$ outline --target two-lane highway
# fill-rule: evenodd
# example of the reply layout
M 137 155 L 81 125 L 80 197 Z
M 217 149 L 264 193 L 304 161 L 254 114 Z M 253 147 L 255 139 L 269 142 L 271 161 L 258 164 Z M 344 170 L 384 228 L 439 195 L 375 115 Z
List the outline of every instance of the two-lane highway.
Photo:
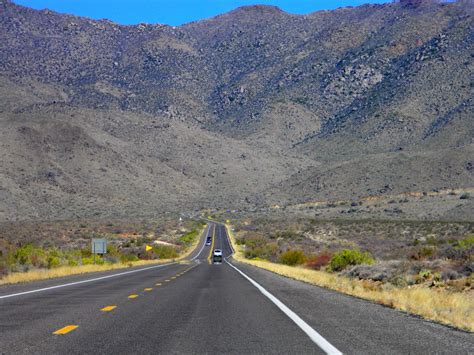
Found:
M 139 352 L 190 353 L 225 352 L 242 353 L 289 352 L 310 353 L 319 351 L 312 341 L 254 287 L 226 264 L 208 264 L 211 247 L 203 246 L 196 258 L 186 262 L 86 283 L 0 299 L 0 335 L 1 353 L 135 353 Z M 226 240 L 225 229 L 221 226 L 211 224 L 205 234 L 215 235 L 214 248 L 222 249 L 225 256 L 230 256 L 231 249 Z M 24 289 L 33 289 L 31 284 Z M 65 334 L 52 334 L 58 331 Z M 17 289 L 15 293 L 24 291 Z
M 0 289 L 0 353 L 14 354 L 21 353 L 49 354 L 66 353 L 309 353 L 337 352 L 354 353 L 470 353 L 474 348 L 473 335 L 434 324 L 378 305 L 284 278 L 268 272 L 234 262 L 230 259 L 220 264 L 209 264 L 212 248 L 204 245 L 205 235 L 214 235 L 213 248 L 222 250 L 226 259 L 232 253 L 224 226 L 210 223 L 195 254 L 185 262 L 138 270 L 131 273 L 117 272 L 77 277 Z M 50 288 L 39 292 L 22 294 L 22 292 Z M 65 284 L 71 285 L 57 288 L 50 287 Z M 82 282 L 106 276 L 98 280 Z

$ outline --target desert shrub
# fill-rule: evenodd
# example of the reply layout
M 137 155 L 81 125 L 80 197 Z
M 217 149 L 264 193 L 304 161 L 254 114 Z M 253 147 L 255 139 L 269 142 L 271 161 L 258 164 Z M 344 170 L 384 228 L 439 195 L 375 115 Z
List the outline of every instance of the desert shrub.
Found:
M 73 259 L 68 259 L 67 264 L 67 265 L 72 267 L 77 266 L 79 265 L 77 264 L 79 264 L 77 260 Z
M 413 254 L 412 254 L 411 258 L 416 260 L 420 260 L 429 258 L 433 257 L 437 249 L 435 248 L 437 247 L 423 246 Z
M 327 251 L 324 251 L 319 254 L 311 258 L 306 262 L 306 266 L 312 269 L 318 270 L 322 268 L 327 266 L 332 258 L 332 253 L 331 253 Z
M 81 249 L 80 253 L 82 258 L 92 257 L 90 256 L 92 256 L 92 252 L 90 248 L 84 248 L 82 249 Z
M 244 245 L 248 248 L 252 248 L 259 247 L 263 246 L 267 244 L 267 239 L 260 235 L 252 235 L 245 238 L 242 238 L 242 241 Z
M 447 242 L 446 240 L 441 238 L 437 238 L 433 236 L 428 236 L 426 240 L 426 244 L 431 245 L 438 245 L 443 244 Z
M 16 249 L 13 262 L 21 265 L 38 267 L 42 267 L 47 265 L 46 254 L 43 250 L 32 245 L 28 244 L 29 245 L 22 246 Z
M 366 252 L 364 253 L 358 250 L 344 249 L 334 254 L 330 262 L 328 267 L 328 271 L 335 272 L 341 271 L 349 266 L 353 266 L 363 264 L 373 264 L 374 260 L 370 253 Z
M 262 259 L 272 260 L 276 258 L 279 250 L 278 245 L 274 243 L 268 243 L 268 240 L 264 237 L 258 234 L 252 234 L 244 238 L 240 238 L 240 243 L 245 246 L 244 256 L 249 259 L 261 258 Z
M 197 230 L 193 230 L 189 232 L 180 237 L 180 241 L 185 244 L 190 244 L 194 242 L 199 233 Z
M 152 250 L 156 257 L 160 259 L 170 259 L 178 257 L 178 254 L 176 248 L 172 246 L 166 245 L 155 245 Z
M 47 259 L 47 268 L 49 269 L 57 267 L 61 265 L 61 261 L 59 257 L 58 256 L 50 255 L 49 255 Z
M 460 278 L 461 276 L 457 271 L 453 270 L 446 270 L 441 273 L 441 279 L 445 281 L 450 280 L 455 280 Z
M 236 242 L 237 245 L 244 245 L 246 244 L 245 239 L 246 238 L 236 238 L 235 242 Z
M 94 263 L 93 257 L 82 257 L 81 262 L 82 260 L 82 265 L 89 265 Z
M 307 258 L 303 251 L 299 250 L 289 250 L 281 254 L 279 258 L 279 262 L 283 264 L 292 266 L 304 264 L 307 259 Z
M 273 243 L 270 243 L 266 244 L 261 244 L 255 245 L 251 247 L 247 247 L 244 253 L 245 257 L 249 259 L 253 259 L 257 258 L 271 260 L 275 258 L 278 253 L 279 248 L 277 244 Z
M 300 240 L 305 238 L 302 235 L 290 230 L 284 230 L 286 231 L 277 232 L 275 236 L 276 238 L 280 238 L 288 240 Z
M 432 272 L 430 270 L 424 269 L 422 270 L 418 273 L 418 275 L 419 277 L 426 280 L 426 279 L 430 279 L 432 275 Z
M 474 235 L 469 235 L 464 238 L 458 241 L 457 244 L 457 248 L 461 250 L 473 250 L 474 248 Z
M 118 250 L 117 246 L 116 246 L 112 244 L 108 243 L 107 248 L 107 255 L 110 256 L 118 257 L 120 255 L 120 251 Z
M 368 265 L 360 264 L 362 265 L 357 265 L 351 268 L 347 268 L 343 271 L 343 275 L 353 278 L 378 281 L 386 281 L 390 278 L 393 277 L 394 271 L 385 265 L 381 264 L 372 265 Z

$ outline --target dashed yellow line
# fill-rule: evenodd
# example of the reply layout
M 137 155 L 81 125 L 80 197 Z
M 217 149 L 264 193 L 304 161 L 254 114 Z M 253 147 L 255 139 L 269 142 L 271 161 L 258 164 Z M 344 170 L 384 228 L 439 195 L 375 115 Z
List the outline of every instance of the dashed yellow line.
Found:
M 127 297 L 130 299 L 134 299 L 138 297 L 138 295 L 136 294 L 132 294 Z
M 163 285 L 161 284 L 163 283 L 157 283 L 154 285 L 159 286 Z
M 112 306 L 107 306 L 101 309 L 101 311 L 105 312 L 109 312 L 115 309 L 116 308 L 118 307 L 114 305 Z
M 144 291 L 149 292 L 153 290 L 153 288 L 145 288 Z
M 171 279 L 176 279 L 176 277 L 174 276 L 172 276 Z
M 68 333 L 78 328 L 80 326 L 76 325 L 69 325 L 55 331 L 53 334 L 58 335 L 63 335 Z
M 171 282 L 170 281 L 169 279 L 167 279 L 163 281 L 167 282 Z

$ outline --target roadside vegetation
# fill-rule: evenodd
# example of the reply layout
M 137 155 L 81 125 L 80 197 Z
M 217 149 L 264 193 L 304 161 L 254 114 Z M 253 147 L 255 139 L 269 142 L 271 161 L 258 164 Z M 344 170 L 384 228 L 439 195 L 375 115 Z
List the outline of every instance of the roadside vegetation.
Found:
M 71 228 L 71 222 L 56 222 L 55 226 L 61 229 L 63 235 L 59 238 L 39 238 L 33 233 L 29 241 L 26 237 L 19 242 L 9 241 L 5 238 L 0 241 L 0 284 L 9 284 L 51 278 L 96 271 L 102 271 L 134 266 L 165 262 L 184 257 L 198 241 L 204 226 L 203 222 L 189 221 L 184 222 L 168 221 L 153 222 L 145 221 L 129 223 L 119 222 L 98 222 L 93 223 L 81 222 L 78 227 L 83 230 L 80 237 L 77 236 L 77 229 Z M 91 238 L 106 238 L 108 243 L 106 254 L 94 256 L 91 251 Z M 49 229 L 51 221 L 45 224 L 35 225 L 36 234 Z M 127 232 L 123 232 L 125 223 Z M 14 225 L 9 230 L 15 230 Z M 151 249 L 147 250 L 148 245 Z
M 236 259 L 286 276 L 366 299 L 470 331 L 474 331 L 474 223 L 464 222 L 423 222 L 351 221 L 343 220 L 321 221 L 304 219 L 281 220 L 263 219 L 234 221 L 232 238 L 236 251 Z

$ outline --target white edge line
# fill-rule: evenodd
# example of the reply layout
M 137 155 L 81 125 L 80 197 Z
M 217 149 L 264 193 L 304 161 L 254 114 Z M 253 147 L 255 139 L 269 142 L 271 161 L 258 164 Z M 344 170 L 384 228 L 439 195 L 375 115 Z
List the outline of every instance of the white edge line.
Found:
M 55 289 L 67 287 L 87 283 L 107 279 L 125 275 L 135 273 L 152 269 L 161 268 L 167 266 L 173 265 L 178 263 L 174 262 L 170 263 L 153 266 L 140 269 L 109 275 L 80 281 L 64 284 L 43 288 L 22 292 L 6 295 L 0 296 L 0 299 L 4 299 L 27 294 L 42 292 Z
M 337 355 L 342 355 L 342 353 L 317 332 L 294 312 L 259 284 L 236 267 L 229 262 L 230 261 L 225 260 L 228 265 L 233 268 L 238 272 L 251 283 L 264 295 L 271 301 L 300 328 L 308 335 L 310 339 L 320 347 L 326 354 Z
M 342 355 L 342 352 L 341 352 L 331 344 L 315 330 L 295 313 L 258 283 L 228 261 L 228 260 L 235 252 L 232 244 L 229 237 L 226 224 L 224 226 L 226 231 L 226 235 L 227 239 L 233 253 L 226 258 L 225 257 L 225 262 L 231 267 L 241 274 L 245 278 L 253 285 L 264 295 L 271 301 L 309 336 L 311 340 L 319 346 L 322 350 L 328 354 L 335 355 Z
M 129 271 L 90 279 L 69 283 L 43 288 L 27 291 L 11 294 L 0 296 L 0 299 L 4 299 L 9 298 L 35 293 L 47 291 L 76 285 L 107 279 L 139 272 L 145 271 L 147 270 L 160 268 L 172 265 L 177 264 L 177 262 L 173 262 L 171 263 L 163 264 Z M 205 239 L 204 237 L 203 246 L 197 255 L 191 259 L 191 261 L 197 258 L 201 253 L 205 245 Z
M 207 228 L 207 232 L 204 238 L 203 239 L 202 247 L 201 248 L 197 254 L 192 258 L 189 260 L 191 261 L 195 260 L 202 252 L 205 246 L 207 236 L 209 235 L 209 232 L 211 228 L 210 227 L 210 223 Z

